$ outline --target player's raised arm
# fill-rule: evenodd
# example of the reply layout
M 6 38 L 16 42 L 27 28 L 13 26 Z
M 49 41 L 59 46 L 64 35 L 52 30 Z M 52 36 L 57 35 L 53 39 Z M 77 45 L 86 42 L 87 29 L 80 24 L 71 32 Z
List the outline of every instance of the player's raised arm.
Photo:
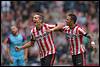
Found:
M 60 23 L 56 24 L 56 26 L 52 28 L 47 30 L 47 32 L 56 31 L 58 31 L 64 27 L 64 23 Z

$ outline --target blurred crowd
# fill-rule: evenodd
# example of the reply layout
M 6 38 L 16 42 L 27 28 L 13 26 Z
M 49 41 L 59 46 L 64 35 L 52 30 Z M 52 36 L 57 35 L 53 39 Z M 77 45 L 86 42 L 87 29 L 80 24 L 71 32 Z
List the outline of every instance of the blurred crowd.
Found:
M 89 34 L 93 36 L 93 40 L 95 41 L 97 50 L 95 57 L 94 54 L 93 49 L 89 47 L 88 46 L 89 43 L 87 41 L 89 40 L 84 37 L 84 45 L 86 46 L 87 52 L 87 63 L 90 64 L 99 64 L 99 1 L 1 1 L 1 42 L 3 42 L 4 38 L 11 32 L 10 28 L 11 26 L 16 24 L 18 26 L 19 32 L 26 35 L 28 41 L 29 39 L 30 41 L 30 31 L 33 26 L 32 19 L 32 15 L 36 13 L 40 13 L 44 16 L 45 22 L 46 23 L 53 24 L 57 23 L 61 23 L 65 22 L 65 21 L 67 14 L 72 13 L 74 13 L 77 17 L 77 24 L 78 24 L 86 30 Z M 70 56 L 69 49 L 69 45 L 70 45 L 66 39 L 65 38 L 65 34 L 61 32 L 54 32 L 54 39 L 55 45 L 57 50 L 56 57 L 54 64 L 55 65 L 72 65 L 71 54 Z M 27 65 L 36 66 L 36 65 L 40 65 L 40 60 L 38 47 L 36 43 L 35 43 L 34 47 L 29 48 L 28 51 L 29 49 L 28 57 L 28 61 Z M 7 62 L 4 62 L 6 57 L 5 55 L 4 57 L 4 53 L 3 48 L 2 50 L 2 54 L 3 56 L 1 57 L 2 65 L 7 65 Z

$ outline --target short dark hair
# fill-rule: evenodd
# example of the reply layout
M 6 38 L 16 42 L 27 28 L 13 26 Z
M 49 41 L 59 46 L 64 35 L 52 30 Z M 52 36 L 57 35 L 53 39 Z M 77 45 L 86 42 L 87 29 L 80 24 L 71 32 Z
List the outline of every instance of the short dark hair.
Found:
M 71 18 L 74 22 L 75 25 L 77 19 L 76 15 L 72 14 L 67 15 L 71 17 Z
M 39 15 L 39 19 L 43 21 L 41 22 L 44 22 L 44 17 L 41 13 L 37 13 L 34 15 Z

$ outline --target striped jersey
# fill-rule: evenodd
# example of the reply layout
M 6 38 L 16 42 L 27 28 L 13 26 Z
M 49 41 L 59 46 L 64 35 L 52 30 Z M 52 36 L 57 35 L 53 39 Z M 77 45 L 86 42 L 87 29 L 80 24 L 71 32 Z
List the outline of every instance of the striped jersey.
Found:
M 55 54 L 55 47 L 53 39 L 53 33 L 52 32 L 48 33 L 45 31 L 48 29 L 54 28 L 56 25 L 44 24 L 43 24 L 42 28 L 39 30 L 35 29 L 37 28 L 35 27 L 31 29 L 31 34 L 34 36 L 39 47 L 40 58 L 44 58 L 46 56 L 51 54 Z
M 83 42 L 82 38 L 83 40 L 83 35 L 87 34 L 86 33 L 80 26 L 77 25 L 72 29 L 71 30 L 69 26 L 64 26 L 63 28 L 63 32 L 67 34 L 66 35 L 70 43 L 70 51 L 71 55 L 75 55 L 85 52 L 85 45 L 84 47 L 82 40 Z

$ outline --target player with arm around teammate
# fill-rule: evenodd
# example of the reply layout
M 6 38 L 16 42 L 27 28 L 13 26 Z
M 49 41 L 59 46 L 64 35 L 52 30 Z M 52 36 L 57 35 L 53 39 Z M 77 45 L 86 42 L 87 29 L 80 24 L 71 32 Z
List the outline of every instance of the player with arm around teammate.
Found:
M 45 18 L 41 15 L 39 14 L 34 15 L 32 16 L 33 20 L 33 22 L 35 25 L 31 30 L 31 37 L 30 41 L 24 44 L 25 45 L 20 47 L 16 46 L 16 49 L 17 51 L 20 50 L 30 47 L 34 45 L 34 42 L 38 42 L 37 43 L 39 47 L 40 58 L 41 66 L 52 66 L 54 62 L 55 56 L 56 51 L 53 39 L 53 36 L 52 31 L 48 33 L 45 31 L 47 30 L 55 27 L 57 25 L 52 25 L 44 23 L 43 19 Z

